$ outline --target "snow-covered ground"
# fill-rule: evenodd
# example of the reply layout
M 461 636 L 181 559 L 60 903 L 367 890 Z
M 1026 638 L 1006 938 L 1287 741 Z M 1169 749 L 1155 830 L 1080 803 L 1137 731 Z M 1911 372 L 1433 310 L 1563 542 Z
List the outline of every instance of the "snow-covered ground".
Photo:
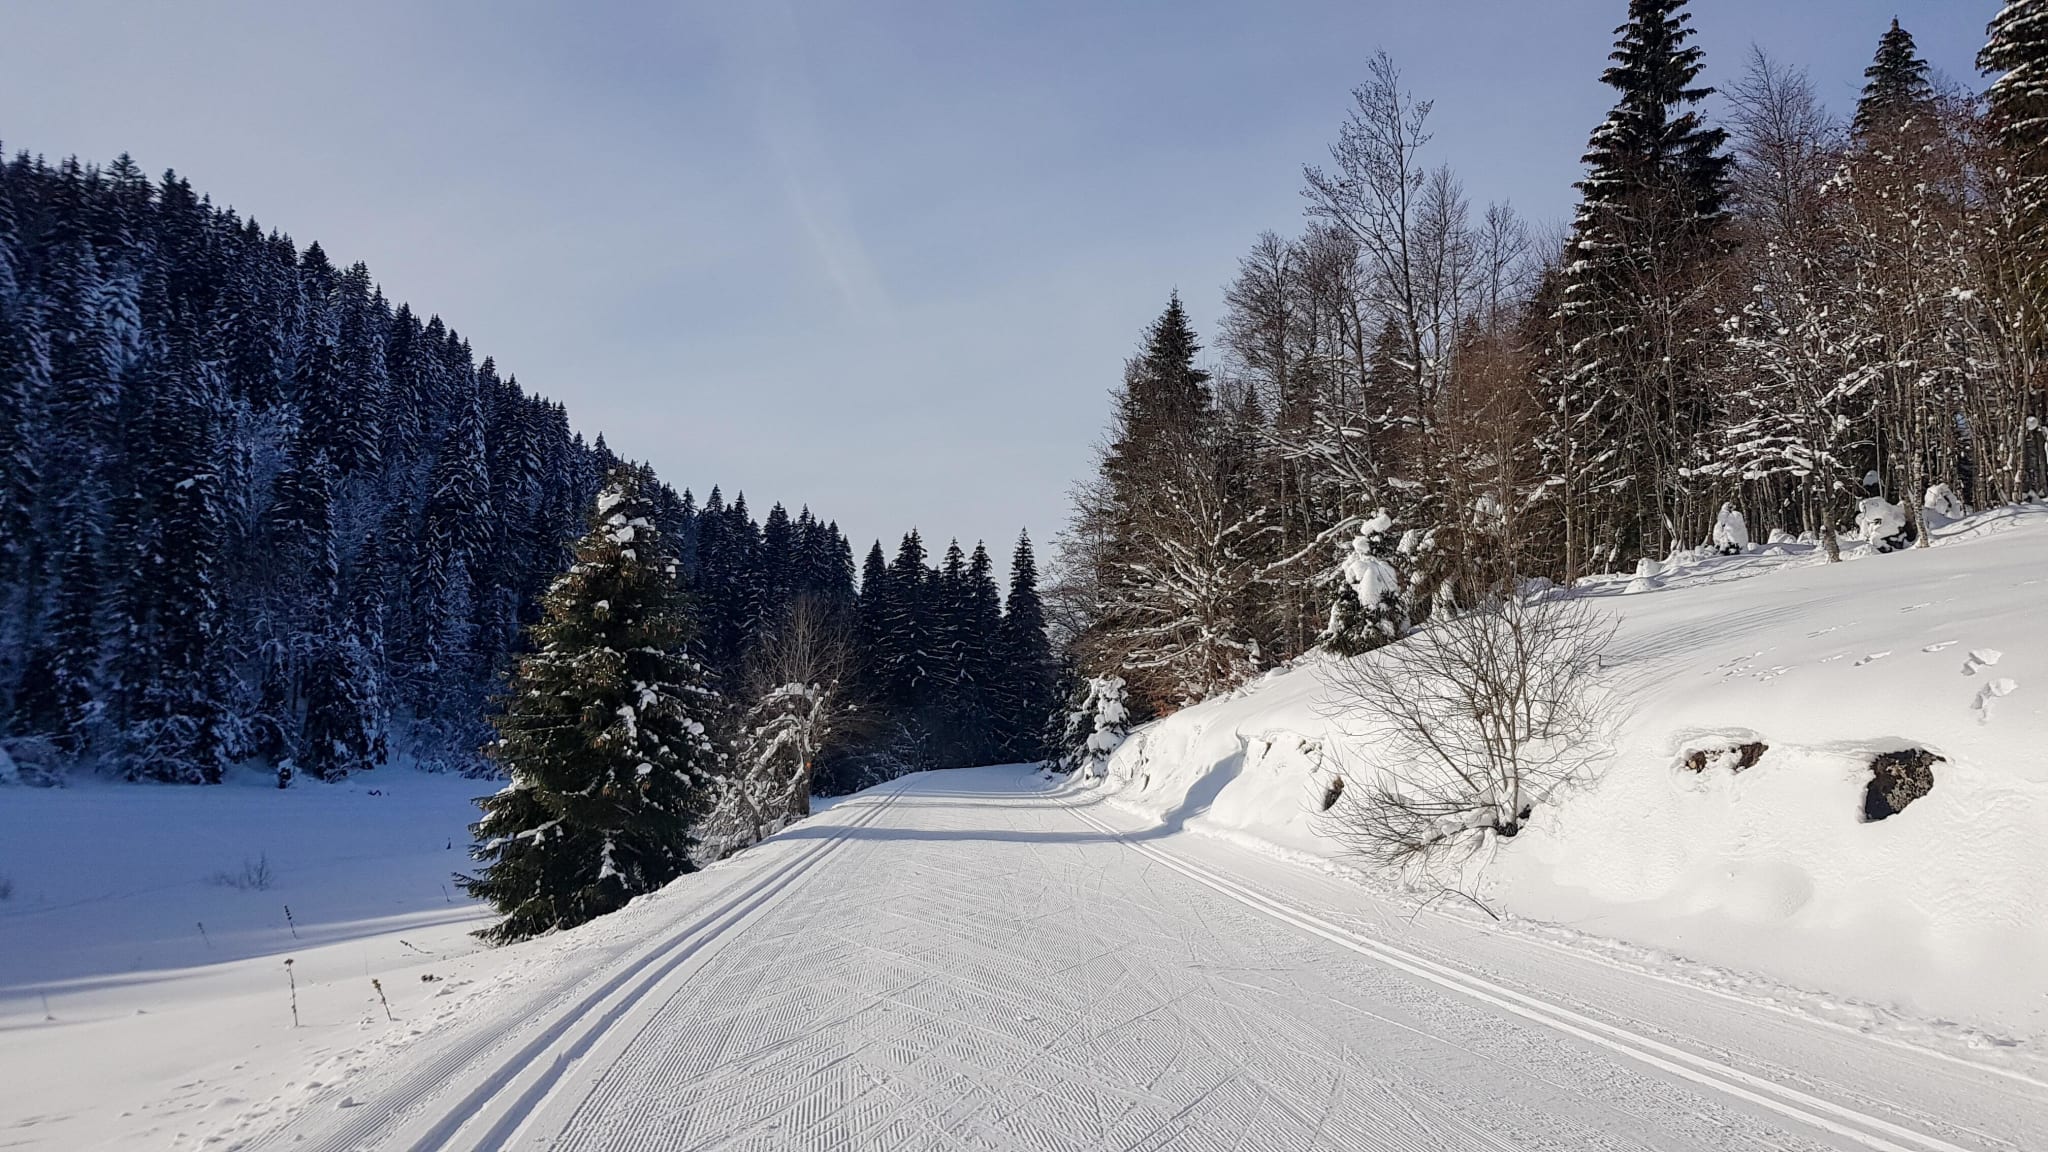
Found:
M 475 914 L 417 897 L 387 914 L 293 915 L 326 943 L 275 937 L 252 911 L 242 959 L 61 982 L 46 1022 L 34 991 L 10 975 L 0 1049 L 0 1146 L 39 1148 L 515 1149 L 1233 1147 L 1251 1149 L 2018 1149 L 2048 1146 L 2048 1080 L 2024 1051 L 1994 1063 L 1860 1030 L 1474 915 L 1415 909 L 1366 885 L 1159 825 L 1015 767 L 928 773 L 855 796 L 751 850 L 581 929 L 502 949 L 476 950 L 461 933 Z M 360 841 L 386 842 L 423 889 L 447 866 L 426 835 L 410 851 L 396 829 L 463 820 L 463 782 L 392 775 L 386 796 L 322 796 L 352 806 L 350 835 L 278 818 L 277 883 L 251 899 L 318 901 L 297 872 Z M 40 819 L 9 819 L 7 830 L 136 832 L 142 807 L 114 789 L 45 794 Z M 8 964 L 63 945 L 56 928 L 9 934 Z M 166 908 L 221 899 L 205 881 L 159 886 Z M 192 861 L 195 841 L 169 836 L 135 858 Z M 299 971 L 300 1026 L 294 1028 L 281 964 L 288 954 Z M 110 936 L 72 952 L 81 967 L 116 953 Z M 257 790 L 213 800 L 263 811 Z M 240 854 L 247 825 L 213 826 Z M 418 822 L 376 800 L 416 803 Z M 369 981 L 389 993 L 388 1020 Z
M 254 1102 L 332 1076 L 333 1055 L 389 1028 L 371 981 L 379 980 L 395 1015 L 412 1022 L 431 1018 L 459 979 L 421 980 L 478 947 L 466 933 L 484 922 L 484 912 L 454 888 L 450 875 L 467 863 L 467 825 L 488 782 L 392 769 L 331 786 L 303 780 L 281 792 L 268 774 L 238 774 L 222 787 L 201 789 L 75 780 L 63 789 L 0 789 L 0 914 L 0 1147 L 88 1148 L 112 1139 L 136 1148 L 198 1147 L 200 1136 L 234 1129 Z M 292 1028 L 292 981 L 302 1028 Z
M 1615 755 L 1591 784 L 1538 806 L 1531 826 L 1486 861 L 1476 885 L 1487 901 L 1552 936 L 1577 934 L 1630 942 L 1642 964 L 1685 967 L 1703 979 L 1757 989 L 1851 1020 L 1874 1021 L 1957 1045 L 2038 1050 L 2048 1035 L 2048 508 L 1994 510 L 1941 528 L 1932 548 L 1880 555 L 1852 543 L 1846 563 L 1826 565 L 1811 544 L 1768 544 L 1735 556 L 1684 556 L 1649 575 L 1592 581 L 1581 592 L 1621 618 L 1608 663 L 1618 697 Z M 1332 773 L 1360 780 L 1384 768 L 1371 744 L 1345 736 L 1344 695 L 1313 660 L 1135 732 L 1111 760 L 1107 779 L 1085 786 L 1168 827 L 1211 833 L 1316 864 L 1344 865 L 1318 807 Z M 1938 753 L 1933 790 L 1893 817 L 1866 824 L 1862 806 L 1874 754 L 1911 747 Z M 1754 741 L 1768 747 L 1750 768 L 1717 752 Z M 1684 766 L 1692 752 L 1709 753 L 1704 772 Z
M 253 775 L 214 790 L 80 784 L 0 794 L 0 1148 L 587 1149 L 984 1147 L 2025 1149 L 2048 1148 L 2047 762 L 2043 761 L 2048 510 L 2021 510 L 1952 525 L 1934 549 L 1823 566 L 1798 545 L 1681 563 L 1649 581 L 1607 581 L 1587 591 L 1624 618 L 1614 649 L 1624 704 L 1616 758 L 1595 783 L 1550 804 L 1488 864 L 1480 891 L 1507 919 L 1351 870 L 1314 816 L 1328 774 L 1365 765 L 1330 732 L 1328 687 L 1310 664 L 1136 732 L 1101 780 L 1056 783 L 1020 767 L 929 773 L 848 798 L 769 841 L 582 929 L 495 950 L 467 936 L 485 917 L 452 888 L 481 782 L 393 770 L 280 792 Z M 1859 821 L 1869 754 L 1909 744 L 1941 753 L 1934 790 L 1888 821 Z M 1686 754 L 1754 740 L 1770 747 L 1750 768 L 1683 769 Z

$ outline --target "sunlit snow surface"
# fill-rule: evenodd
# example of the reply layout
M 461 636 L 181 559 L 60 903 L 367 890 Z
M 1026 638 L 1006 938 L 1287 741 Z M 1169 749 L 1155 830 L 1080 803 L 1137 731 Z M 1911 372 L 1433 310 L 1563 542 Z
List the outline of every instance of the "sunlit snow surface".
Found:
M 1644 562 L 1649 572 L 1585 582 L 1578 593 L 1622 618 L 1608 670 L 1617 695 L 1615 757 L 1591 785 L 1538 807 L 1530 829 L 1492 855 L 1473 879 L 1489 902 L 1506 910 L 1819 992 L 1868 1002 L 1852 1014 L 1883 1015 L 1891 1009 L 1958 1022 L 1986 1042 L 2048 1035 L 2048 508 L 1994 510 L 1941 528 L 1932 547 L 1881 555 L 1845 540 L 1843 564 L 1827 565 L 1814 544 L 1753 545 L 1742 554 Z M 1384 768 L 1369 744 L 1346 739 L 1335 711 L 1344 704 L 1314 660 L 1132 734 L 1097 787 L 1116 803 L 1166 822 L 1323 862 L 1339 854 L 1314 813 L 1332 771 L 1360 779 Z M 1934 790 L 1891 820 L 1863 823 L 1863 795 L 1873 754 L 1914 746 L 1941 754 Z M 1685 770 L 1686 755 L 1756 740 L 1770 748 L 1752 769 Z
M 0 1045 L 0 1148 L 662 1148 L 2048 1148 L 2043 899 L 2048 890 L 2047 668 L 2048 510 L 1991 513 L 1944 529 L 1935 548 L 1822 565 L 1810 546 L 1762 546 L 1730 558 L 1686 557 L 1582 590 L 1624 620 L 1612 654 L 1622 706 L 1617 755 L 1596 783 L 1548 804 L 1471 879 L 1503 923 L 1469 903 L 1352 871 L 1314 817 L 1330 771 L 1364 771 L 1371 753 L 1331 739 L 1327 689 L 1312 662 L 1132 734 L 1101 781 L 1057 783 L 1021 767 L 929 773 L 837 802 L 772 840 L 584 928 L 505 949 L 481 949 L 466 934 L 485 918 L 452 890 L 480 782 L 393 769 L 280 793 L 254 775 L 215 789 L 112 785 L 0 791 Z M 1882 824 L 1859 820 L 1869 755 L 1910 744 L 1942 754 L 1934 791 Z M 1696 775 L 1681 760 L 1741 740 L 1771 746 L 1748 770 L 1722 755 Z

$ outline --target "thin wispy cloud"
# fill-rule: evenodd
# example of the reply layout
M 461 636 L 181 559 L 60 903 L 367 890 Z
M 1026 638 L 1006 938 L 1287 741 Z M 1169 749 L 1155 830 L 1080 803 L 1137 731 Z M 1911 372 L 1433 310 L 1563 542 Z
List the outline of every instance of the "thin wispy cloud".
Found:
M 788 207 L 809 240 L 819 264 L 851 311 L 862 321 L 894 323 L 895 306 L 850 210 L 845 184 L 825 142 L 798 17 L 787 0 L 764 0 L 725 8 L 710 21 L 741 94 L 754 117 L 757 138 L 778 169 Z

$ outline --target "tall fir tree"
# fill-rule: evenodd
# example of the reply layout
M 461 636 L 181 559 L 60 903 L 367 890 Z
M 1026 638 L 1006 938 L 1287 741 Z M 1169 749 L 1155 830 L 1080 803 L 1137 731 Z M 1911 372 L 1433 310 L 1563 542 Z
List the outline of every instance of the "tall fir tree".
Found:
M 1590 137 L 1560 311 L 1566 352 L 1557 368 L 1560 394 L 1548 406 L 1555 424 L 1550 441 L 1551 465 L 1566 513 L 1567 568 L 1575 572 L 1662 550 L 1703 533 L 1707 509 L 1691 495 L 1684 476 L 1703 463 L 1714 399 L 1702 376 L 1717 321 L 1707 282 L 1717 260 L 1728 191 L 1727 133 L 1706 123 L 1697 108 L 1714 90 L 1695 83 L 1704 63 L 1683 0 L 1632 0 L 1602 81 L 1618 93 L 1616 106 Z
M 1864 71 L 1865 81 L 1853 118 L 1853 131 L 1859 136 L 1891 127 L 1905 119 L 1924 114 L 1932 107 L 1935 94 L 1929 79 L 1930 66 L 1919 56 L 1914 39 L 1894 17 L 1888 31 L 1882 35 L 1873 63 Z
M 727 756 L 719 738 L 718 703 L 702 667 L 684 653 L 690 632 L 668 546 L 655 526 L 646 477 L 621 468 L 598 499 L 591 529 L 576 546 L 574 564 L 548 590 L 533 652 L 521 659 L 508 689 L 491 756 L 511 777 L 507 788 L 481 802 L 485 815 L 474 827 L 479 873 L 459 878 L 466 892 L 492 902 L 504 919 L 480 934 L 499 943 L 581 924 L 691 870 L 692 825 L 705 812 Z
M 1028 532 L 1022 532 L 1012 555 L 1010 577 L 996 644 L 1000 690 L 997 727 L 1000 754 L 1007 760 L 1038 762 L 1047 754 L 1042 739 L 1056 706 L 1057 667 L 1046 632 L 1044 611 L 1037 585 L 1037 565 Z
M 225 650 L 220 592 L 225 528 L 218 445 L 222 386 L 216 366 L 182 343 L 158 360 L 147 462 L 137 478 L 151 513 L 136 541 L 135 569 L 144 575 L 128 591 L 128 619 L 123 640 L 123 736 L 125 771 L 131 777 L 193 783 L 219 783 L 231 749 L 227 710 L 228 654 Z
M 1995 77 L 1986 95 L 1992 126 L 2003 146 L 2016 182 L 2014 193 L 2024 255 L 2022 287 L 2032 307 L 2029 334 L 2037 346 L 2048 344 L 2048 0 L 2009 0 L 1988 25 L 1988 40 L 1976 59 L 1980 70 Z

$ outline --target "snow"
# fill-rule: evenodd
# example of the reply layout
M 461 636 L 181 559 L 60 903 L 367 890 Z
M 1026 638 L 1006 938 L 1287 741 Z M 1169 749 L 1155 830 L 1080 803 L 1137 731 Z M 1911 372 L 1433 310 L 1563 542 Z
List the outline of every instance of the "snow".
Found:
M 1923 501 L 1923 509 L 1947 521 L 1961 519 L 1968 514 L 1968 508 L 1948 484 L 1937 484 L 1930 487 L 1925 494 Z
M 118 884 L 140 863 L 175 872 L 214 866 L 222 831 L 264 827 L 290 848 L 271 851 L 303 932 L 332 938 L 293 942 L 277 927 L 239 958 L 97 979 L 51 980 L 53 1023 L 8 967 L 0 1123 L 12 1148 L 451 1149 L 1118 1147 L 1412 1148 L 1653 1147 L 1669 1149 L 2042 1147 L 2048 1131 L 2040 1069 L 2014 1048 L 1957 1059 L 1899 1039 L 1897 1028 L 1838 1028 L 1777 987 L 1537 924 L 1494 924 L 1469 906 L 1430 906 L 1199 835 L 1163 834 L 1096 794 L 1048 787 L 1034 768 L 1012 766 L 923 774 L 833 802 L 778 836 L 581 928 L 494 950 L 466 938 L 476 910 L 444 907 L 430 925 L 375 911 L 333 923 L 326 902 L 360 889 L 435 887 L 450 865 L 434 840 L 468 819 L 461 781 L 389 771 L 329 790 L 97 788 L 7 795 L 1 832 L 47 827 L 37 847 L 89 826 L 137 848 L 126 868 L 87 863 Z M 76 963 L 68 938 L 101 917 L 125 948 L 152 948 L 151 908 L 172 927 L 218 891 L 189 884 L 158 889 L 36 932 L 3 955 L 53 955 L 45 975 Z M 222 813 L 178 828 L 157 818 L 171 796 L 188 797 L 183 814 Z M 293 959 L 302 1026 L 292 1026 L 282 960 Z
M 467 936 L 487 918 L 452 887 L 483 783 L 392 768 L 281 791 L 253 772 L 213 789 L 103 784 L 0 790 L 0 1107 L 7 1146 L 51 1150 L 755 1147 L 1279 1147 L 2048 1148 L 2048 762 L 2043 762 L 2048 507 L 1984 513 L 1935 530 L 1932 547 L 1825 563 L 1811 542 L 1674 554 L 1645 576 L 1587 580 L 1570 592 L 1619 617 L 1611 670 L 1620 701 L 1613 758 L 1596 781 L 1539 806 L 1522 832 L 1471 863 L 1475 904 L 1355 869 L 1319 821 L 1331 776 L 1384 767 L 1333 724 L 1328 662 L 1315 658 L 1133 732 L 1107 755 L 1107 776 L 1053 784 L 1023 766 L 922 774 L 832 803 L 770 840 L 582 928 L 495 950 Z M 1934 788 L 1888 820 L 1862 821 L 1871 755 L 1907 747 L 1934 751 Z M 1105 723 L 1121 693 L 1097 690 Z
M 82 779 L 65 788 L 10 787 L 0 794 L 0 876 L 12 881 L 13 895 L 0 904 L 0 1126 L 10 1147 L 184 1149 L 243 1128 L 254 1096 L 286 1103 L 310 1094 L 349 1065 L 338 1053 L 389 1030 L 370 980 L 378 979 L 401 1022 L 424 1022 L 464 998 L 446 964 L 480 949 L 466 933 L 486 923 L 485 913 L 452 885 L 452 873 L 467 867 L 468 830 L 485 782 L 390 767 L 330 785 L 303 778 L 281 791 L 270 773 L 239 773 L 211 788 L 118 784 Z M 283 960 L 291 958 L 303 1028 L 292 1029 Z
M 1378 518 L 1364 527 L 1342 559 L 1341 566 L 1342 577 L 1353 590 L 1360 605 L 1369 610 L 1380 608 L 1386 596 L 1399 594 L 1400 588 L 1398 576 L 1390 564 L 1374 555 L 1371 550 L 1375 541 L 1392 529 L 1385 512 L 1381 512 Z
M 1499 843 L 1474 880 L 1481 898 L 1503 911 L 1923 1019 L 1946 1018 L 1962 1029 L 2036 1046 L 2048 1035 L 2048 906 L 2048 710 L 2028 686 L 2048 679 L 2048 507 L 1985 512 L 1935 531 L 1933 547 L 1881 555 L 1868 546 L 1829 566 L 1813 544 L 1775 543 L 1762 551 L 1645 561 L 1634 576 L 1584 581 L 1578 593 L 1620 619 L 1610 674 L 1619 697 L 1613 756 L 1594 782 L 1537 809 L 1521 836 Z M 1343 862 L 1318 805 L 1332 774 L 1359 775 L 1386 768 L 1332 721 L 1341 704 L 1315 656 L 1239 691 L 1134 731 L 1110 761 L 1101 794 L 1171 830 L 1186 828 L 1314 862 Z M 1938 753 L 1933 791 L 1883 823 L 1863 823 L 1862 797 L 1875 753 L 1917 747 Z M 1752 741 L 1769 746 L 1755 766 L 1735 772 L 1727 750 Z M 1707 755 L 1705 772 L 1683 766 L 1693 751 Z
M 1712 535 L 1712 543 L 1715 549 L 1725 555 L 1734 555 L 1749 547 L 1751 542 L 1745 518 L 1732 504 L 1724 503 L 1720 509 Z
M 1904 545 L 1902 534 L 1907 526 L 1903 508 L 1880 497 L 1869 497 L 1860 501 L 1856 524 L 1858 536 L 1882 550 L 1894 550 Z

